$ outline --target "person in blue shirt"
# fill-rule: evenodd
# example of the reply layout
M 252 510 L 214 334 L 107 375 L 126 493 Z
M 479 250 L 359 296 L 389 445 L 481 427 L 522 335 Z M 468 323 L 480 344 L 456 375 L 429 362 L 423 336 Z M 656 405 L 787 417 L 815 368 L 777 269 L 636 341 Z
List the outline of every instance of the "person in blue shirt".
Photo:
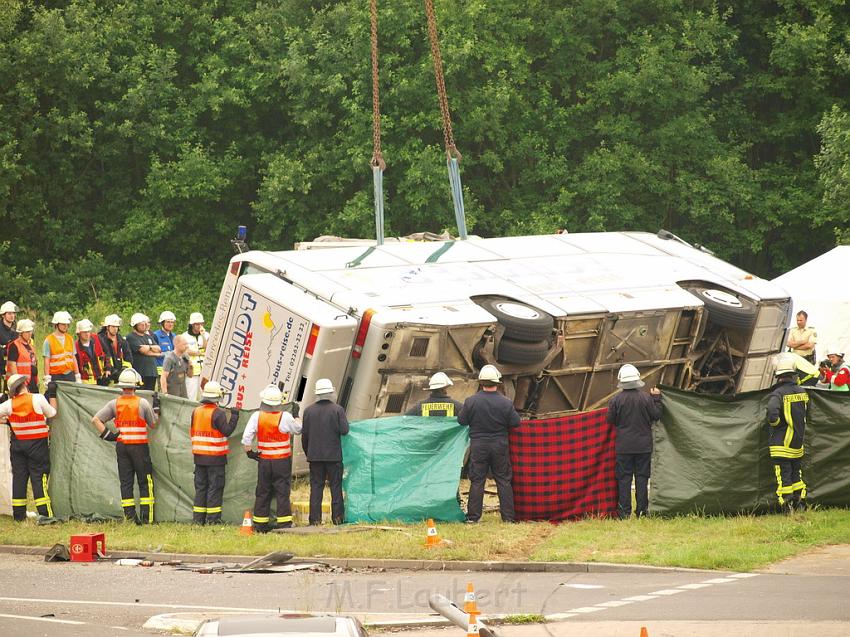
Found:
M 157 371 L 157 376 L 161 378 L 163 369 L 164 360 L 167 353 L 174 350 L 174 341 L 175 335 L 173 331 L 176 324 L 176 317 L 172 311 L 162 311 L 159 318 L 160 329 L 153 332 L 153 336 L 160 347 L 161 355 L 156 359 Z

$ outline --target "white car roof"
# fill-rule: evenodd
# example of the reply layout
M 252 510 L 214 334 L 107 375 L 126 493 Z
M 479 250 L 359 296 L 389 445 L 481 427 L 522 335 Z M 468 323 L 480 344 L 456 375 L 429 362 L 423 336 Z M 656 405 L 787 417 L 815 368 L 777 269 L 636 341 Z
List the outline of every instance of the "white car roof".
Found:
M 650 233 L 632 232 L 607 232 L 494 238 L 449 242 L 403 242 L 374 246 L 350 246 L 297 251 L 249 252 L 233 258 L 251 261 L 342 307 L 384 309 L 441 308 L 456 312 L 458 307 L 470 304 L 471 295 L 503 295 L 534 305 L 554 315 L 611 312 L 674 307 L 697 307 L 703 303 L 677 285 L 683 281 L 699 280 L 726 287 L 756 300 L 788 298 L 784 289 L 675 239 L 664 239 Z

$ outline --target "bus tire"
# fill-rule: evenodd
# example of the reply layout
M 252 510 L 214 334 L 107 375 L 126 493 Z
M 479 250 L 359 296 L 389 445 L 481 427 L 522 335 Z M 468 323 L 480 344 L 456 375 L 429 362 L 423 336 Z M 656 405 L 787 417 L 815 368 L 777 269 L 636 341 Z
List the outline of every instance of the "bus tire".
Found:
M 492 314 L 504 329 L 504 336 L 512 340 L 534 343 L 538 343 L 550 337 L 555 322 L 552 316 L 532 306 L 509 299 L 497 298 L 491 298 L 480 301 L 480 306 Z
M 546 340 L 533 343 L 502 337 L 499 342 L 497 353 L 497 361 L 508 364 L 531 365 L 540 362 L 546 358 L 550 348 L 550 343 Z

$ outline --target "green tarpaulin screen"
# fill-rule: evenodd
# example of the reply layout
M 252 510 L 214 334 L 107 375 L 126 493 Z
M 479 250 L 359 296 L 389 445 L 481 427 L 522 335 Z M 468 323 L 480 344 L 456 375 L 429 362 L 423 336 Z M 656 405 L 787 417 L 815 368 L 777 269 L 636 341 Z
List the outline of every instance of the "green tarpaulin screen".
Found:
M 352 422 L 349 434 L 343 438 L 343 453 L 345 464 L 343 485 L 346 496 L 346 522 L 377 522 L 387 520 L 414 522 L 429 518 L 442 521 L 463 521 L 464 515 L 457 500 L 457 493 L 464 454 L 469 441 L 467 428 L 459 426 L 455 418 L 401 416 Z
M 744 394 L 734 397 L 710 396 L 664 388 L 664 415 L 655 428 L 651 478 L 650 511 L 655 514 L 670 515 L 703 512 L 708 514 L 746 512 L 766 510 L 776 505 L 776 482 L 773 465 L 768 452 L 765 414 L 769 390 Z M 807 485 L 809 503 L 827 506 L 850 506 L 850 394 L 811 389 L 802 476 Z
M 456 500 L 461 465 L 468 440 L 467 430 L 453 419 L 397 417 L 351 423 L 351 434 L 343 438 L 346 463 L 346 509 L 350 520 L 394 519 L 419 520 L 430 517 L 442 520 L 463 520 L 463 515 Z M 115 444 L 102 441 L 91 424 L 91 417 L 110 400 L 119 395 L 119 390 L 60 382 L 59 411 L 51 426 L 51 470 L 50 491 L 56 516 L 97 514 L 119 518 L 122 514 L 116 459 Z M 193 464 L 189 434 L 191 412 L 197 403 L 162 395 L 160 424 L 149 435 L 154 477 L 155 515 L 157 521 L 191 521 L 193 498 Z M 235 523 L 241 522 L 244 511 L 253 507 L 258 463 L 246 458 L 239 441 L 251 412 L 240 414 L 239 426 L 231 437 L 223 506 L 223 520 Z M 140 395 L 150 400 L 151 392 L 139 391 Z M 300 440 L 293 447 L 300 453 Z
M 767 390 L 728 398 L 664 389 L 664 415 L 655 432 L 650 501 L 651 512 L 662 515 L 747 512 L 769 508 L 776 502 L 773 466 L 768 455 L 765 416 Z M 392 417 L 351 423 L 351 433 L 343 439 L 347 521 L 420 520 L 430 517 L 447 522 L 464 518 L 456 499 L 461 462 L 468 442 L 468 431 L 449 418 Z M 90 422 L 93 414 L 119 393 L 115 389 L 60 383 L 59 413 L 52 423 L 50 490 L 56 516 L 97 514 L 118 517 L 122 516 L 114 444 L 100 440 Z M 810 502 L 826 506 L 850 506 L 850 393 L 812 391 L 802 475 L 808 486 Z M 193 467 L 189 437 L 190 414 L 196 403 L 163 395 L 161 424 L 150 435 L 155 487 L 155 518 L 160 521 L 191 521 L 193 493 Z M 250 413 L 245 411 L 231 440 L 222 517 L 233 524 L 241 521 L 244 510 L 253 506 L 257 467 L 241 450 L 240 439 Z
M 116 459 L 115 444 L 102 441 L 91 423 L 92 416 L 110 400 L 118 396 L 119 390 L 78 384 L 60 383 L 58 413 L 51 425 L 51 469 L 50 492 L 55 514 L 62 517 L 95 514 L 122 517 L 122 513 Z M 179 398 L 161 396 L 161 416 L 159 424 L 149 435 L 154 477 L 155 520 L 191 522 L 194 491 L 193 473 L 194 469 L 189 434 L 191 412 L 198 404 Z M 250 412 L 243 412 L 236 431 L 231 437 L 223 505 L 223 520 L 236 523 L 241 521 L 245 510 L 253 507 L 257 463 L 247 458 L 241 448 L 240 439 Z M 150 401 L 151 392 L 139 391 L 139 395 Z

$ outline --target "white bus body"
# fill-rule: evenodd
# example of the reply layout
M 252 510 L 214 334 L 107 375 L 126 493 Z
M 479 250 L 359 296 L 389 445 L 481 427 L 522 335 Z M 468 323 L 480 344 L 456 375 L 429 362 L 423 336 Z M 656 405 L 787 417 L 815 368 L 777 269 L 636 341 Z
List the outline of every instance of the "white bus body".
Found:
M 771 356 L 782 350 L 792 304 L 784 290 L 665 233 L 611 232 L 496 238 L 449 242 L 394 242 L 382 246 L 302 244 L 305 249 L 279 252 L 249 251 L 232 258 L 218 302 L 202 373 L 203 379 L 217 379 L 228 392 L 221 405 L 252 409 L 259 405 L 258 392 L 269 383 L 278 384 L 290 399 L 309 406 L 314 400 L 313 388 L 317 378 L 330 377 L 338 391 L 337 398 L 352 420 L 400 414 L 425 395 L 428 376 L 443 370 L 455 381 L 449 393 L 459 401 L 475 392 L 477 372 L 486 363 L 495 363 L 504 373 L 505 391 L 526 419 L 544 418 L 602 407 L 616 391 L 616 372 L 624 362 L 637 365 L 648 385 L 662 384 L 709 393 L 733 393 L 766 387 L 772 382 Z

